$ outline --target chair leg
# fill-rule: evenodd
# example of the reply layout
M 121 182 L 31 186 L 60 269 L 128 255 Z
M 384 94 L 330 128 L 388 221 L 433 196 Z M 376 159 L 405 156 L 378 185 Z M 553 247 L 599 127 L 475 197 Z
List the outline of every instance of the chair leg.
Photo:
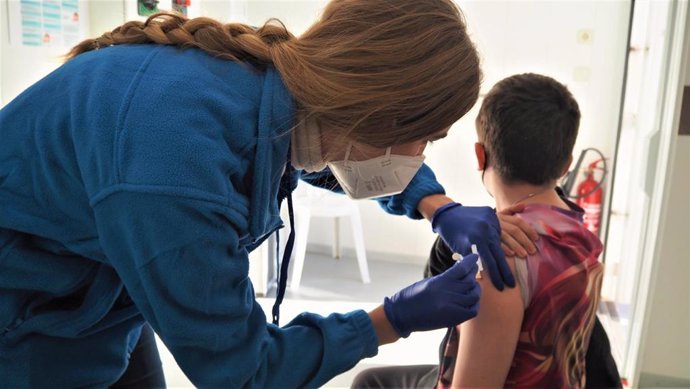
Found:
M 340 230 L 340 218 L 335 216 L 334 221 L 334 231 L 333 239 L 332 254 L 333 258 L 337 259 L 341 259 L 341 253 Z
M 357 209 L 350 217 L 354 240 L 357 259 L 362 280 L 363 283 L 370 283 L 370 278 L 367 261 L 366 254 L 361 218 Z
M 296 229 L 294 256 L 292 275 L 290 278 L 290 288 L 296 291 L 299 287 L 301 282 L 302 273 L 306 254 L 307 241 L 311 216 L 308 209 L 301 209 L 296 214 Z

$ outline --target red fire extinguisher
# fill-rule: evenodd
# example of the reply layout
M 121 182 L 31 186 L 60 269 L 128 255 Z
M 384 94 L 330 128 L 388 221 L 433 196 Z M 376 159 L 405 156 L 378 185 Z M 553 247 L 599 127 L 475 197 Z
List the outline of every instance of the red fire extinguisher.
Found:
M 584 211 L 584 216 L 583 221 L 586 228 L 598 236 L 601 218 L 603 195 L 602 183 L 597 181 L 594 177 L 594 170 L 600 168 L 596 165 L 604 159 L 600 159 L 590 164 L 584 173 L 586 177 L 577 187 L 577 193 L 576 202 Z

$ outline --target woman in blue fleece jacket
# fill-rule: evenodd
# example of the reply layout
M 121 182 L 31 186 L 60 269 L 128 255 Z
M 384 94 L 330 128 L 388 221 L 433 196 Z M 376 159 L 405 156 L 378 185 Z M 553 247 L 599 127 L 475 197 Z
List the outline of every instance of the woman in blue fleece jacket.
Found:
M 443 137 L 451 125 L 467 112 L 477 100 L 480 78 L 479 62 L 459 11 L 450 0 L 416 1 L 354 0 L 330 2 L 321 19 L 298 39 L 272 23 L 256 30 L 240 24 L 222 25 L 210 19 L 160 15 L 145 23 L 131 22 L 74 48 L 65 64 L 25 91 L 0 111 L 0 381 L 3 387 L 108 387 L 121 378 L 146 323 L 158 333 L 191 381 L 198 387 L 316 387 L 377 352 L 379 346 L 418 331 L 452 326 L 475 315 L 478 293 L 472 261 L 463 261 L 444 273 L 405 288 L 371 312 L 357 311 L 323 317 L 305 312 L 283 327 L 267 323 L 248 277 L 248 253 L 282 225 L 278 204 L 303 180 L 356 197 L 377 197 L 386 212 L 431 220 L 434 228 L 455 251 L 467 254 L 475 242 L 496 287 L 515 284 L 500 250 L 500 227 L 493 209 L 465 207 L 451 201 L 421 158 L 426 142 Z M 517 231 L 505 242 L 525 241 L 524 233 Z

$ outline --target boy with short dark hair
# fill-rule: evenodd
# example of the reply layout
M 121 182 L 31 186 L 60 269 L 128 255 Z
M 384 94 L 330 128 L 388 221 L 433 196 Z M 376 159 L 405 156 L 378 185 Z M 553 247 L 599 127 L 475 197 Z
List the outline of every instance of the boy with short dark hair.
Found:
M 585 357 L 596 315 L 603 269 L 598 259 L 603 244 L 582 223 L 582 212 L 571 207 L 553 188 L 569 168 L 580 119 L 578 104 L 566 87 L 550 77 L 536 74 L 521 74 L 506 78 L 495 85 L 484 99 L 476 123 L 478 138 L 475 150 L 483 184 L 495 200 L 497 212 L 521 203 L 526 207 L 519 216 L 534 226 L 540 235 L 537 253 L 523 258 L 510 258 L 509 262 L 518 284 L 514 290 L 499 292 L 493 288 L 483 287 L 479 313 L 477 317 L 450 330 L 445 343 L 445 353 L 440 367 L 438 387 L 556 387 L 585 388 Z
M 536 185 L 549 184 L 563 175 L 570 163 L 580 121 L 580 113 L 578 105 L 571 93 L 562 85 L 552 78 L 536 74 L 522 74 L 507 78 L 496 84 L 485 98 L 476 121 L 477 132 L 486 154 L 490 155 L 492 167 L 505 183 L 521 182 Z
M 483 183 L 496 202 L 497 212 L 522 203 L 525 209 L 519 216 L 534 226 L 540 235 L 537 253 L 524 258 L 510 257 L 508 262 L 517 281 L 518 287 L 501 292 L 491 286 L 487 276 L 479 279 L 482 291 L 478 316 L 449 330 L 443 343 L 440 366 L 431 365 L 379 368 L 360 373 L 352 386 L 358 388 L 403 387 L 409 388 L 436 387 L 580 388 L 585 387 L 620 387 L 620 381 L 611 355 L 607 337 L 596 317 L 603 268 L 597 259 L 602 249 L 601 241 L 582 224 L 582 210 L 554 190 L 558 180 L 568 171 L 580 121 L 578 104 L 566 87 L 550 77 L 536 74 L 519 74 L 498 82 L 485 97 L 476 121 L 478 140 L 475 151 Z M 432 249 L 426 276 L 440 273 L 453 264 L 453 253 L 439 237 Z M 593 327 L 596 334 L 596 353 L 587 354 Z

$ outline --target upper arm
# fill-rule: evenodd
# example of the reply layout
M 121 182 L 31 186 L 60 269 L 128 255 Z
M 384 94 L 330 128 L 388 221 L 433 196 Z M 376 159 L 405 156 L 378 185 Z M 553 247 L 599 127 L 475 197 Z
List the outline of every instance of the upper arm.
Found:
M 493 287 L 489 278 L 486 276 L 478 281 L 482 291 L 478 315 L 473 319 L 461 324 L 457 358 L 453 375 L 452 386 L 460 388 L 480 387 L 485 388 L 502 388 L 511 366 L 519 336 L 524 312 L 524 304 L 520 295 L 520 285 L 500 291 Z M 507 258 L 513 272 L 515 258 Z

